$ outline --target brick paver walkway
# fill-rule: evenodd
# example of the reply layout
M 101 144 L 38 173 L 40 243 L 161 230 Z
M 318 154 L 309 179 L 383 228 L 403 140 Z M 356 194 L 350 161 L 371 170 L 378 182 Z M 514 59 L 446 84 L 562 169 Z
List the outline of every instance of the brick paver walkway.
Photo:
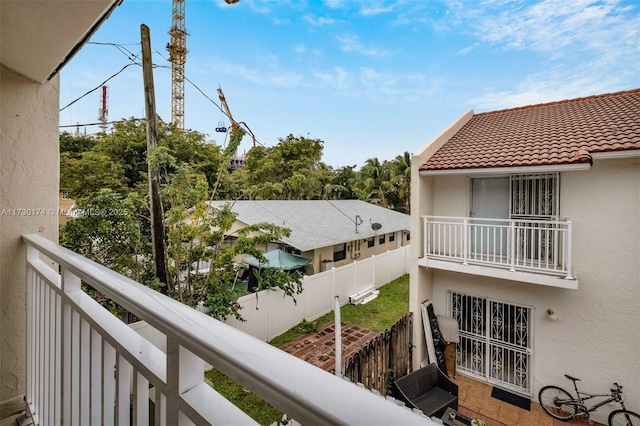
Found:
M 332 322 L 321 327 L 314 333 L 303 336 L 284 345 L 281 349 L 318 367 L 333 374 L 335 370 L 335 332 L 334 323 Z M 347 357 L 354 353 L 364 345 L 379 334 L 363 327 L 351 324 L 341 324 L 342 347 L 343 359 L 347 360 Z

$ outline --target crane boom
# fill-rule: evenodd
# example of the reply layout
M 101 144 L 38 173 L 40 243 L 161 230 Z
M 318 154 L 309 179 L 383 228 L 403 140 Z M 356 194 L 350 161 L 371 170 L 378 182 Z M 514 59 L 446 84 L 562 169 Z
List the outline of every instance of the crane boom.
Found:
M 231 128 L 230 133 L 233 134 L 237 129 L 237 124 L 235 120 L 233 118 L 229 107 L 223 92 L 220 86 L 219 86 L 217 90 L 220 101 L 224 109 L 226 114 L 231 122 Z

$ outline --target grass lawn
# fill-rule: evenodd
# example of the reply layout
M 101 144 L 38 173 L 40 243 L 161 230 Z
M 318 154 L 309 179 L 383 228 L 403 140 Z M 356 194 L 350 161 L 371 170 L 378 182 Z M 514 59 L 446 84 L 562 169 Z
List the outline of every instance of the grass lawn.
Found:
M 409 311 L 409 275 L 405 275 L 378 289 L 380 293 L 377 298 L 363 305 L 346 305 L 341 308 L 341 322 L 345 324 L 355 324 L 379 332 L 388 329 Z M 262 425 L 269 425 L 281 419 L 282 413 L 248 391 L 215 369 L 206 373 L 205 377 L 213 383 L 213 387 L 222 395 L 229 400 Z M 314 332 L 317 328 L 334 320 L 334 313 L 331 312 L 311 322 L 304 321 L 286 332 L 270 341 L 273 346 L 279 347 L 308 333 Z

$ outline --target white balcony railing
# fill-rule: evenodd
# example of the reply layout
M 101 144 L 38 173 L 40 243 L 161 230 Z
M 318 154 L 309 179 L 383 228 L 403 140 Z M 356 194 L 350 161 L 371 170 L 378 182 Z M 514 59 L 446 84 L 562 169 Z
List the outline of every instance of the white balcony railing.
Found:
M 423 216 L 424 244 L 424 256 L 429 259 L 455 261 L 464 264 L 474 264 L 506 269 L 513 271 L 525 271 L 559 276 L 572 279 L 571 249 L 572 225 L 570 220 L 560 221 L 517 219 L 498 219 L 434 216 Z
M 208 363 L 302 424 L 432 424 L 430 419 L 326 372 L 246 334 L 137 283 L 36 235 L 27 235 L 22 238 L 27 245 L 27 402 L 36 424 L 48 425 L 129 424 L 256 424 L 253 420 L 204 382 L 204 362 Z M 86 283 L 151 325 L 166 336 L 166 354 L 114 316 L 83 291 L 81 283 Z M 59 271 L 52 269 L 50 260 L 56 263 Z

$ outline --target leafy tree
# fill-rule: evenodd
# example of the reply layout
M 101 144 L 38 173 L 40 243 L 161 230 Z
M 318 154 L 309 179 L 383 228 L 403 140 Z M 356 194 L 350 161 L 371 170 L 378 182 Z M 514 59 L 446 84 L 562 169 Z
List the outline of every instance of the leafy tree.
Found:
M 359 173 L 359 180 L 356 186 L 363 196 L 366 201 L 385 207 L 390 206 L 390 194 L 393 189 L 393 186 L 390 181 L 390 170 L 387 163 L 382 163 L 376 158 L 371 158 L 366 161 Z
M 62 132 L 59 137 L 59 145 L 60 153 L 67 153 L 70 158 L 79 158 L 83 152 L 92 150 L 96 143 L 96 139 L 89 136 L 74 136 L 67 132 Z
M 69 188 L 72 198 L 76 198 L 91 197 L 97 194 L 103 189 L 109 189 L 114 192 L 123 193 L 127 192 L 123 168 L 119 163 L 114 163 L 106 156 L 91 150 L 82 153 L 75 158 L 67 152 L 60 154 L 60 186 L 63 188 Z
M 135 194 L 123 196 L 109 189 L 102 189 L 92 196 L 78 199 L 76 203 L 75 218 L 67 222 L 62 230 L 60 242 L 64 246 L 115 271 L 140 282 L 144 279 L 144 263 L 149 256 L 150 248 L 149 243 L 143 236 L 137 216 L 140 201 Z
M 393 208 L 399 211 L 406 213 L 410 213 L 411 183 L 411 154 L 405 151 L 402 155 L 398 155 L 390 164 L 391 170 L 391 177 L 390 181 L 395 189 L 395 200 Z
M 285 138 L 280 138 L 278 144 L 270 148 L 260 147 L 252 148 L 246 155 L 246 190 L 251 196 L 261 199 L 303 199 L 318 198 L 321 193 L 321 181 L 322 169 L 327 167 L 321 162 L 323 143 L 320 139 L 312 139 L 290 135 Z
M 167 226 L 168 254 L 170 261 L 170 275 L 174 281 L 168 294 L 184 303 L 194 307 L 203 305 L 211 316 L 222 320 L 231 315 L 242 320 L 236 295 L 231 289 L 237 277 L 235 262 L 239 255 L 251 255 L 263 260 L 262 252 L 256 247 L 274 241 L 278 241 L 290 234 L 290 230 L 267 223 L 252 225 L 233 231 L 236 215 L 229 204 L 220 209 L 209 209 L 207 201 L 209 193 L 206 177 L 191 167 L 185 165 L 176 167 L 175 172 L 167 177 L 164 193 L 170 207 L 166 215 Z M 288 296 L 302 292 L 300 275 L 293 275 L 277 270 L 269 270 L 259 277 L 265 288 L 282 288 Z M 230 159 L 237 149 L 244 134 L 240 129 L 235 132 L 223 153 L 224 159 Z M 208 271 L 199 270 L 203 264 L 208 266 Z M 221 168 L 218 176 L 225 176 L 225 170 Z M 165 161 L 172 161 L 171 156 L 166 156 Z

